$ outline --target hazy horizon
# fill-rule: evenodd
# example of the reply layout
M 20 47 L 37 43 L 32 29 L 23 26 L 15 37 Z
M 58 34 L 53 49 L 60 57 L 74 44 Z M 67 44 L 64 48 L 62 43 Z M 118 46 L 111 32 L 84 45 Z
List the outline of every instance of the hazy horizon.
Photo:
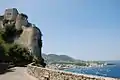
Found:
M 18 0 L 12 0 L 8 1 L 6 0 L 2 0 L 0 3 L 1 7 L 0 8 L 0 14 L 4 14 L 3 13 L 6 8 L 17 8 L 20 13 L 24 13 L 28 15 L 28 21 L 32 23 L 39 27 L 43 34 L 43 44 L 42 53 L 46 53 L 59 54 L 67 55 L 77 59 L 84 60 L 120 60 L 120 4 L 120 0 Z
M 86 61 L 120 61 L 120 59 L 112 60 L 108 59 L 110 60 L 83 60 Z M 60 55 L 58 56 L 63 55 L 65 55 L 74 59 L 78 60 L 82 60 L 83 59 L 75 58 L 75 57 L 64 54 L 53 54 L 55 55 Z M 54 53 L 41 53 L 47 55 L 49 55 Z

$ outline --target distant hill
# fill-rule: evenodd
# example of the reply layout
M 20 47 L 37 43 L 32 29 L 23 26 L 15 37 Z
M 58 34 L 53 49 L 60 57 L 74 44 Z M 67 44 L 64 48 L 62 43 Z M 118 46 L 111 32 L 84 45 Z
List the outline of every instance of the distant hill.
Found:
M 75 59 L 71 57 L 66 55 L 62 55 L 50 54 L 42 54 L 43 59 L 44 57 L 45 63 L 49 64 L 53 63 L 52 64 L 56 63 L 63 64 L 73 64 L 81 66 L 86 66 L 86 64 L 87 62 L 87 66 L 92 63 L 92 64 L 95 63 L 99 65 L 101 64 L 105 64 L 104 63 L 103 61 L 87 61 Z
M 68 61 L 72 62 L 76 60 L 75 59 L 66 55 L 62 55 L 50 54 L 46 55 L 48 54 L 42 54 L 42 56 L 45 60 L 47 62 L 58 62 L 63 61 L 61 62 L 66 61 L 64 62 Z

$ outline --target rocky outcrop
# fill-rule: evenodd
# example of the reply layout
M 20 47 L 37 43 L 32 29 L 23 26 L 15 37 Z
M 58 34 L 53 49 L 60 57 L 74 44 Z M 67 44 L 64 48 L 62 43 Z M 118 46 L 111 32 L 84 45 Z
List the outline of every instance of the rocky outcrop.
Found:
M 15 43 L 20 45 L 25 48 L 27 48 L 32 55 L 34 55 L 35 58 L 39 58 L 40 59 L 40 63 L 43 64 L 44 64 L 44 61 L 41 55 L 42 41 L 42 34 L 39 28 L 38 28 L 33 24 L 28 22 L 28 16 L 25 14 L 21 13 L 20 14 L 16 8 L 12 8 L 10 9 L 6 9 L 4 13 L 4 15 L 0 16 L 0 30 L 4 32 L 9 35 L 10 35 L 10 37 L 8 36 L 9 37 L 5 40 L 9 43 Z M 9 34 L 8 32 L 9 29 Z

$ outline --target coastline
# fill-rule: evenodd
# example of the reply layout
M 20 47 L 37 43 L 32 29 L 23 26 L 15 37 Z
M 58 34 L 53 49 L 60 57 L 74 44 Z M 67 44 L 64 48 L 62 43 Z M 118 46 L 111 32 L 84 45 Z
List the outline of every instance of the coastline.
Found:
M 103 67 L 107 65 L 96 65 L 84 66 L 72 65 L 74 64 L 70 65 L 72 64 L 48 64 L 46 67 L 51 69 L 62 70 L 66 69 L 77 68 L 77 69 L 82 68 L 88 68 L 95 67 L 93 68 L 98 67 Z
M 54 65 L 49 65 L 49 67 L 47 66 L 48 69 L 59 70 L 67 72 L 70 72 L 79 74 L 83 73 L 82 74 L 94 75 L 95 76 L 110 77 L 115 78 L 120 78 L 120 76 L 118 75 L 116 75 L 110 72 L 112 71 L 108 68 L 111 68 L 117 65 L 111 65 L 97 66 L 76 66 L 78 67 L 75 66 L 71 67 L 73 66 L 69 66 L 65 67 L 67 66 L 62 67 L 64 66 L 60 66 L 56 65 L 58 66 Z M 117 73 L 115 74 L 118 74 L 118 70 Z M 103 73 L 103 71 L 104 71 L 104 72 Z M 110 74 L 110 75 L 109 76 L 109 74 Z M 112 74 L 112 75 L 111 76 L 111 74 Z

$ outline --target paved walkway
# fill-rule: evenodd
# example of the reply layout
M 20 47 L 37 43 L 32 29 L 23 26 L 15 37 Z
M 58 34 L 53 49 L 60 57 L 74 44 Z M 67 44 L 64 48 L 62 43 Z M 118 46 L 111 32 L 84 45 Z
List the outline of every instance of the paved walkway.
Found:
M 0 80 L 39 80 L 35 78 L 26 73 L 26 68 L 24 67 L 15 67 L 13 68 L 12 68 L 7 72 L 3 74 L 0 74 Z

